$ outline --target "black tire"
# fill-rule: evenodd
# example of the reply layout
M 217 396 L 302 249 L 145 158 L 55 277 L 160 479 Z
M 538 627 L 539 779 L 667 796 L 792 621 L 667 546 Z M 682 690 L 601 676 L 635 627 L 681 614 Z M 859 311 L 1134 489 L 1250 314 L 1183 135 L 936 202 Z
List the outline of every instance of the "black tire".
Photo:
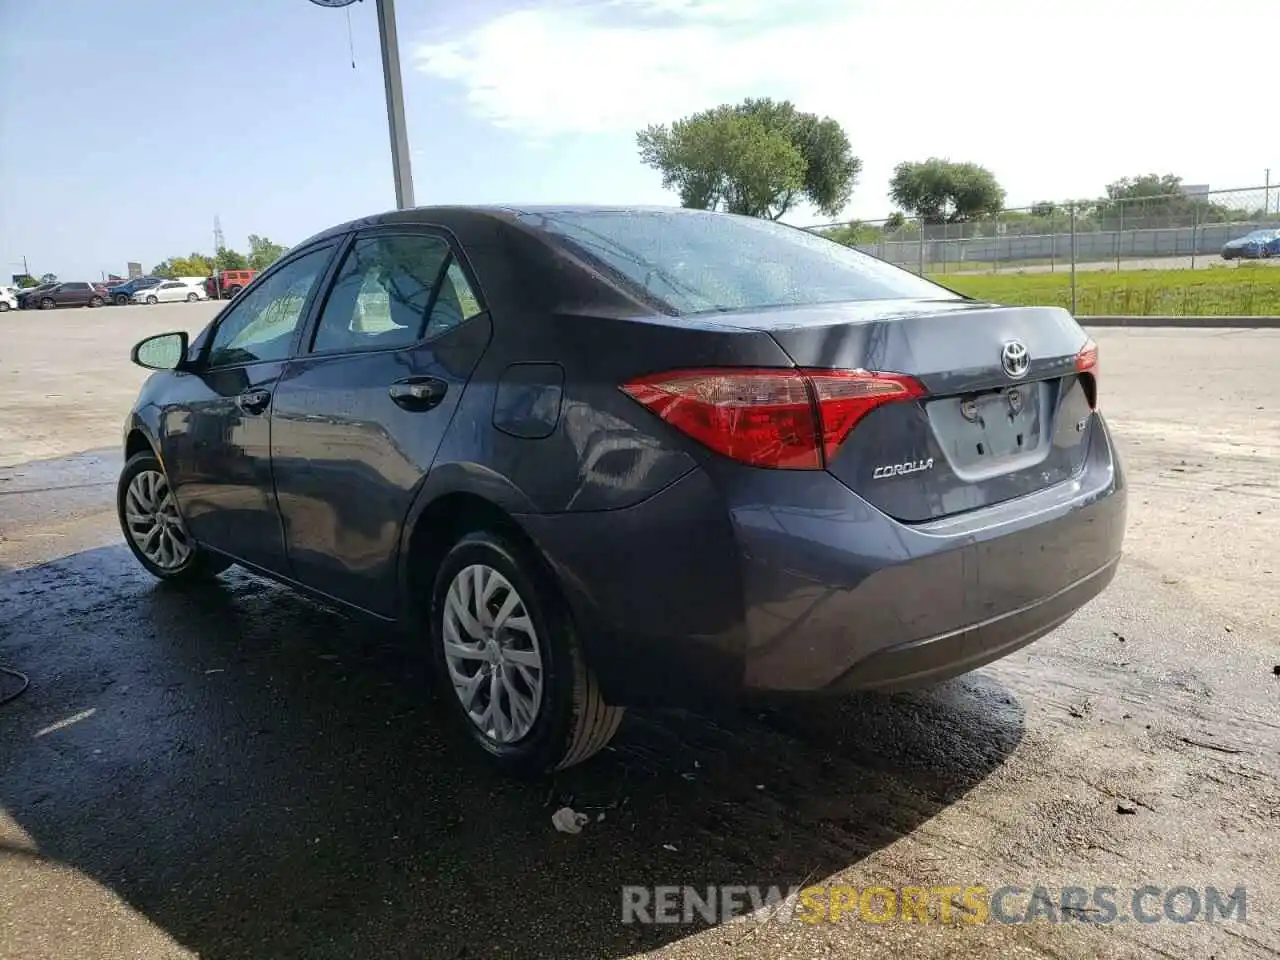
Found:
M 128 295 L 120 294 L 114 295 L 114 303 L 119 306 L 127 305 L 130 299 Z
M 94 296 L 89 302 L 88 306 L 91 308 L 97 308 L 102 306 L 104 302 L 102 296 Z
M 1266 259 L 1270 258 L 1272 255 L 1272 251 L 1266 247 L 1262 247 L 1260 250 L 1260 257 Z
M 158 299 L 155 295 L 151 295 L 146 298 L 146 305 L 154 305 L 158 304 Z
M 56 305 L 54 300 L 51 298 L 43 298 L 40 302 L 40 309 L 44 310 L 53 309 Z
M 136 475 L 146 470 L 164 473 L 163 467 L 152 452 L 137 453 L 126 462 L 118 480 L 116 501 L 118 518 L 125 541 L 133 555 L 146 570 L 158 579 L 179 584 L 208 581 L 232 565 L 232 561 L 222 556 L 209 553 L 196 544 L 187 561 L 181 566 L 174 569 L 160 568 L 139 550 L 128 528 L 125 513 L 125 499 L 130 484 Z
M 432 589 L 429 626 L 433 671 L 445 708 L 463 732 L 503 773 L 520 778 L 537 778 L 584 761 L 605 747 L 619 726 L 625 709 L 606 704 L 590 668 L 585 664 L 570 616 L 550 574 L 531 551 L 508 537 L 486 530 L 466 534 L 450 549 L 440 566 Z M 542 702 L 530 731 L 515 743 L 499 743 L 485 734 L 468 716 L 453 687 L 444 657 L 443 634 L 445 598 L 456 574 L 472 564 L 484 564 L 498 571 L 516 590 L 537 633 L 543 657 Z
M 233 299 L 238 296 L 242 289 L 242 286 L 231 286 L 227 292 L 227 299 Z
M 0 312 L 7 312 L 11 309 L 7 301 L 0 301 Z
M 194 293 L 187 294 L 186 301 L 189 303 L 193 303 L 198 302 L 199 298 L 198 294 Z

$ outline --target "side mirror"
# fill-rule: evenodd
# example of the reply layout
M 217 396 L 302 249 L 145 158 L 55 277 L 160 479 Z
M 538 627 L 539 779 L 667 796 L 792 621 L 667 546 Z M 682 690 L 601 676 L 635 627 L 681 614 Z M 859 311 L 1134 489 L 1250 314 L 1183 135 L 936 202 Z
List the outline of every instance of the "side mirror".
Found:
M 155 370 L 175 370 L 181 368 L 186 360 L 188 345 L 188 334 L 184 332 L 170 332 L 149 337 L 137 343 L 132 349 L 130 358 L 133 363 L 145 368 Z

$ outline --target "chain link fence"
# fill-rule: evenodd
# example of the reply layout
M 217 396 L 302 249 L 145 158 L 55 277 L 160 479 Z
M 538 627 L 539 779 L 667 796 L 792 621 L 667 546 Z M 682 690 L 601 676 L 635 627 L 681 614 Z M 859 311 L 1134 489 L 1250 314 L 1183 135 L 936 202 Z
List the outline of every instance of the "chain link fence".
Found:
M 935 223 L 909 217 L 819 225 L 809 229 L 910 270 L 939 278 L 989 274 L 1068 273 L 1071 304 L 1076 304 L 1075 272 L 1188 269 L 1269 257 L 1280 270 L 1280 242 L 1237 252 L 1223 247 L 1257 230 L 1280 230 L 1280 185 L 1265 187 L 1183 193 L 1137 199 L 1046 202 L 968 221 Z

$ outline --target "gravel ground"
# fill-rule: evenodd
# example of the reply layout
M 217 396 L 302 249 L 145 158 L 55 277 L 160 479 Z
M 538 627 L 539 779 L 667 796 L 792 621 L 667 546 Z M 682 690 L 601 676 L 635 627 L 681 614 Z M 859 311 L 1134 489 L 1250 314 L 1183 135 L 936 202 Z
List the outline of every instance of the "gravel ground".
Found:
M 458 748 L 423 688 L 421 651 L 240 572 L 194 594 L 155 586 L 120 545 L 110 501 L 119 455 L 112 449 L 36 464 L 34 451 L 70 452 L 52 410 L 84 409 L 73 428 L 80 450 L 111 444 L 138 378 L 105 361 L 75 378 L 61 372 L 70 358 L 101 353 L 88 337 L 62 336 L 42 378 L 26 369 L 50 350 L 11 337 L 0 370 L 0 427 L 10 468 L 0 470 L 0 662 L 28 672 L 32 688 L 0 710 L 0 949 L 4 958 L 333 957 L 775 958 L 790 957 L 1264 957 L 1280 953 L 1280 676 L 1276 563 L 1280 561 L 1280 331 L 1100 331 L 1103 403 L 1124 450 L 1132 484 L 1129 553 L 1112 588 L 1052 635 L 1001 662 L 926 692 L 756 706 L 743 714 L 703 719 L 676 713 L 631 713 L 610 751 L 542 788 L 502 781 Z M 746 922 L 639 926 L 619 923 L 623 884 L 1095 886 L 1133 887 L 1247 887 L 1247 922 L 968 924 Z M 129 308 L 85 314 L 129 340 L 173 323 Z M 579 836 L 555 833 L 549 817 L 564 802 L 594 816 Z M 40 394 L 50 373 L 62 378 L 55 404 Z

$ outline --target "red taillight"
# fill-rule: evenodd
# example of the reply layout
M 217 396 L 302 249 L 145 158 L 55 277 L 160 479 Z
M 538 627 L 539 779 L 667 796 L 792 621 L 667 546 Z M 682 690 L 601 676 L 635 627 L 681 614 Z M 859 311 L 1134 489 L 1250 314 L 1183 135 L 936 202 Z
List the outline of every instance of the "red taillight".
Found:
M 911 376 L 854 370 L 850 371 L 806 371 L 806 376 L 812 387 L 821 419 L 824 454 L 827 462 L 833 459 L 837 450 L 860 420 L 875 409 L 887 403 L 918 398 L 925 393 L 920 383 Z
M 1088 338 L 1076 357 L 1075 366 L 1077 373 L 1081 374 L 1087 398 L 1091 409 L 1097 410 L 1099 362 L 1097 344 L 1092 338 Z
M 831 371 L 784 369 L 703 369 L 671 372 L 643 377 L 624 384 L 621 389 L 668 423 L 718 453 L 755 466 L 786 469 L 820 469 L 830 459 L 860 419 L 882 404 L 922 396 L 923 388 L 911 377 L 862 371 Z

